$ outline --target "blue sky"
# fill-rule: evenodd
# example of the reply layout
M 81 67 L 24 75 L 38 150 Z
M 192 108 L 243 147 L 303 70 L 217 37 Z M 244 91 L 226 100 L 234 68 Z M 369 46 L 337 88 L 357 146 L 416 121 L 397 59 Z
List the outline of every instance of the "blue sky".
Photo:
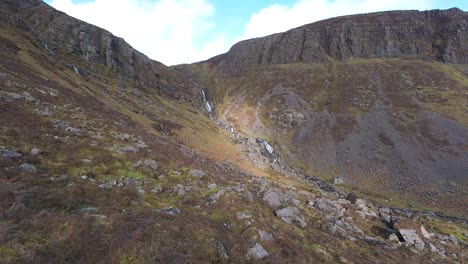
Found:
M 236 0 L 83 0 L 45 0 L 48 4 L 77 18 L 104 28 L 116 35 L 122 37 L 134 47 L 150 57 L 167 65 L 193 62 L 203 60 L 227 51 L 233 44 L 241 40 L 255 37 L 259 37 L 283 31 L 309 23 L 336 16 L 379 11 L 415 9 L 421 10 L 434 9 L 444 9 L 455 7 L 468 11 L 468 0 Z

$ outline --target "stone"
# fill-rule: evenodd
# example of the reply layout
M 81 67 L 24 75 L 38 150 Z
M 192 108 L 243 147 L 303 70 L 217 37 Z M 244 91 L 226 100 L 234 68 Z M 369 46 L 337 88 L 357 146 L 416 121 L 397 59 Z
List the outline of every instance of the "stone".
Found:
M 248 252 L 247 257 L 250 259 L 258 260 L 267 258 L 269 255 L 269 254 L 263 247 L 259 242 L 255 242 L 250 248 Z
M 399 241 L 399 240 L 396 234 L 394 233 L 390 234 L 390 235 L 388 239 L 388 241 L 398 243 Z
M 151 159 L 144 159 L 146 160 L 141 160 L 137 161 L 134 165 L 135 168 L 147 168 L 152 170 L 157 171 L 158 167 L 158 166 L 157 162 Z
M 272 242 L 274 239 L 273 235 L 270 233 L 266 231 L 260 229 L 259 231 L 258 229 L 258 232 L 260 240 L 268 242 Z
M 157 213 L 166 214 L 166 215 L 170 215 L 174 216 L 180 214 L 180 209 L 171 207 L 166 207 L 168 208 L 157 209 L 153 210 Z
M 276 209 L 282 206 L 285 201 L 286 201 L 286 197 L 281 193 L 273 190 L 269 190 L 263 197 L 263 200 L 267 202 L 267 203 L 271 208 Z
M 236 218 L 239 219 L 247 219 L 252 217 L 253 216 L 252 213 L 251 213 L 247 211 L 242 211 L 244 212 L 236 212 Z
M 37 170 L 35 166 L 31 164 L 27 163 L 24 163 L 20 165 L 19 168 L 26 172 L 31 173 L 35 173 Z
M 180 184 L 178 184 L 172 188 L 172 192 L 177 194 L 179 196 L 184 196 L 186 193 L 185 188 L 186 187 Z
M 228 260 L 229 258 L 229 256 L 226 249 L 222 243 L 215 239 L 213 239 L 213 242 L 216 249 L 218 253 L 219 258 L 224 260 Z
M 312 205 L 316 208 L 322 211 L 322 214 L 325 218 L 329 219 L 334 218 L 339 218 L 343 216 L 345 211 L 345 209 L 339 203 L 329 199 L 324 198 L 320 198 Z
M 201 179 L 205 176 L 205 172 L 201 170 L 194 169 L 190 169 L 188 173 L 188 176 L 191 177 L 199 179 Z
M 224 195 L 224 191 L 222 190 L 220 190 L 210 195 L 208 199 L 211 203 L 213 203 L 217 202 L 222 195 Z
M 415 230 L 409 229 L 400 229 L 399 231 L 402 236 L 404 240 L 407 245 L 411 245 L 415 247 L 416 249 L 420 250 L 424 249 L 425 245 L 425 244 L 417 234 Z
M 36 148 L 32 148 L 30 152 L 32 156 L 36 156 L 41 154 L 42 152 L 40 149 Z
M 4 148 L 0 148 L 0 154 L 3 158 L 11 160 L 14 159 L 21 157 L 22 155 L 21 153 L 8 149 Z
M 212 184 L 208 184 L 207 188 L 209 189 L 213 189 L 217 187 L 217 184 L 215 183 L 210 183 Z
M 421 228 L 421 233 L 424 238 L 428 239 L 432 238 L 432 235 L 427 231 L 423 225 L 421 225 L 420 230 Z
M 84 207 L 86 208 L 82 208 L 78 211 L 81 213 L 90 213 L 92 214 L 97 213 L 98 209 L 95 207 Z
M 156 186 L 152 189 L 149 191 L 157 194 L 164 192 L 163 191 L 163 190 L 161 186 L 159 185 Z
M 290 207 L 283 208 L 275 211 L 275 215 L 280 218 L 283 222 L 285 222 L 289 224 L 295 224 L 299 227 L 302 228 L 306 228 L 307 224 L 303 216 L 300 211 L 297 207 L 289 206 Z
M 333 184 L 336 185 L 343 185 L 344 183 L 343 179 L 340 177 L 335 177 L 333 180 Z

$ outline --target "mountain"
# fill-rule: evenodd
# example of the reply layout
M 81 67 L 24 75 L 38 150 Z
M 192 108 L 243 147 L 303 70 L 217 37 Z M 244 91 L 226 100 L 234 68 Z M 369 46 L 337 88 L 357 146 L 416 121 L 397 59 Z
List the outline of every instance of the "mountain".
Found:
M 227 53 L 200 63 L 170 67 L 150 59 L 107 31 L 71 17 L 38 0 L 0 0 L 0 238 L 0 263 L 361 263 L 428 262 L 461 263 L 467 259 L 467 114 L 467 15 L 462 10 L 400 11 L 342 17 L 314 23 L 283 33 L 238 43 Z
M 456 8 L 447 10 L 419 11 L 397 11 L 333 18 L 262 38 L 243 41 L 235 45 L 226 53 L 195 65 L 174 67 L 209 88 L 220 120 L 231 123 L 237 130 L 266 139 L 278 150 L 280 160 L 301 171 L 332 183 L 334 178 L 343 178 L 346 191 L 360 191 L 383 201 L 390 199 L 391 204 L 444 210 L 452 214 L 465 215 L 467 199 L 466 170 L 468 163 L 467 141 L 468 135 L 467 94 L 468 14 Z

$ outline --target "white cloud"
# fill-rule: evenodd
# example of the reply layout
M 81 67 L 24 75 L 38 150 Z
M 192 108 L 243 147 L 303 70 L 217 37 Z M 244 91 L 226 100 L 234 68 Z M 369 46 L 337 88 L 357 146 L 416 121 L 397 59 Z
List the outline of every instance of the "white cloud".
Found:
M 214 14 L 214 7 L 206 0 L 160 0 L 153 2 L 146 0 L 95 0 L 90 2 L 78 4 L 74 3 L 70 0 L 53 0 L 50 5 L 72 16 L 106 29 L 118 36 L 123 38 L 136 49 L 144 53 L 151 58 L 169 65 L 203 60 L 226 51 L 228 47 L 223 35 L 213 35 L 200 45 L 194 41 L 196 37 L 204 35 L 214 27 L 211 21 Z
M 434 0 L 336 0 L 332 1 L 328 0 L 300 0 L 291 6 L 279 5 L 275 4 L 262 9 L 258 12 L 253 14 L 247 24 L 244 31 L 243 39 L 265 36 L 271 34 L 284 31 L 323 19 L 344 15 L 382 11 L 387 10 L 426 9 L 430 9 L 433 4 Z

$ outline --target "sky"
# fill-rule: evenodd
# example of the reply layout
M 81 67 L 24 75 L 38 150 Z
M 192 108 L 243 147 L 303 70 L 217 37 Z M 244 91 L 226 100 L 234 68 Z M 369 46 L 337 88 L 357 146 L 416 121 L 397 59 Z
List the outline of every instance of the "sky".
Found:
M 51 6 L 79 19 L 106 29 L 115 35 L 123 38 L 136 49 L 153 59 L 168 65 L 197 62 L 227 52 L 232 45 L 241 40 L 269 35 L 327 18 L 346 15 L 391 10 L 403 10 L 414 9 L 419 10 L 457 8 L 468 11 L 468 0 L 44 0 Z

